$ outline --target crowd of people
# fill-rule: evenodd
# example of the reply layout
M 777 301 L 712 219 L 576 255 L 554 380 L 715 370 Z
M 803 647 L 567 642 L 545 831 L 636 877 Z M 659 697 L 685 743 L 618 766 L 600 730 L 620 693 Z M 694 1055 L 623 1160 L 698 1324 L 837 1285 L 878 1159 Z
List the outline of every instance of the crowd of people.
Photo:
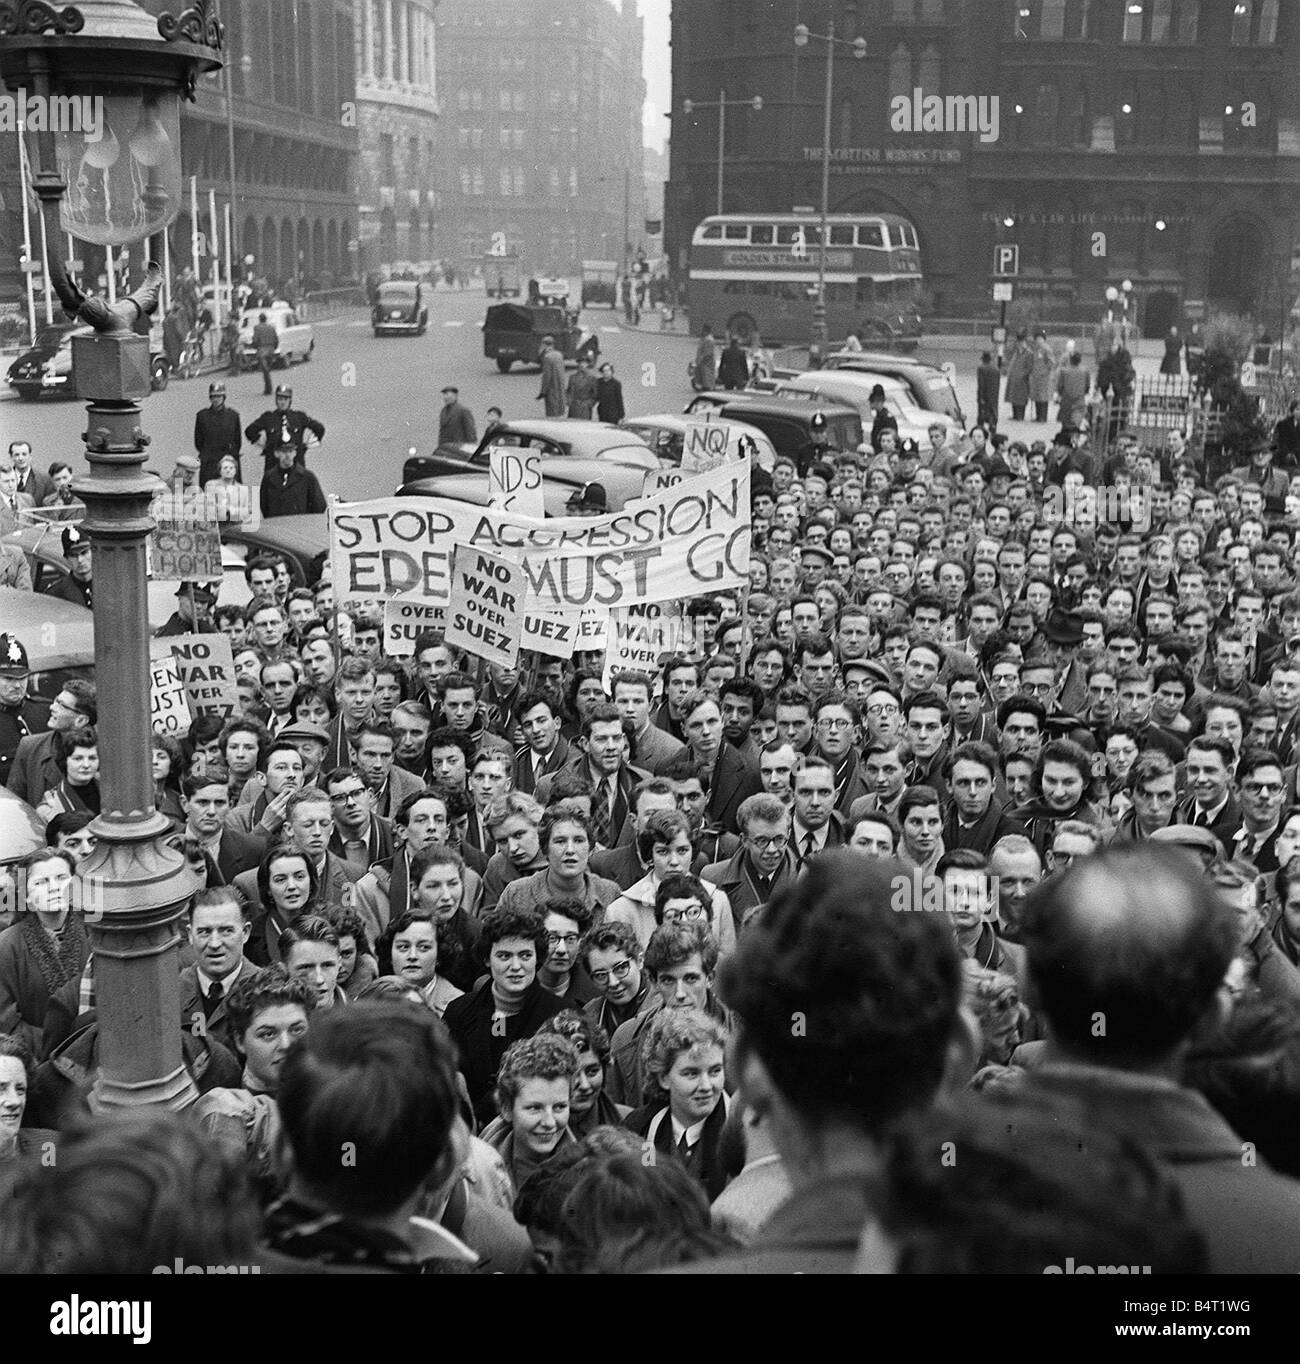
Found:
M 274 554 L 249 561 L 247 607 L 191 596 L 184 628 L 221 630 L 233 646 L 240 710 L 153 743 L 156 800 L 192 870 L 175 1022 L 198 1100 L 181 1114 L 91 1117 L 97 1030 L 94 934 L 77 913 L 95 873 L 98 758 L 94 680 L 68 680 L 48 706 L 29 692 L 28 640 L 0 634 L 0 777 L 45 823 L 47 844 L 11 870 L 0 954 L 0 1265 L 48 1271 L 148 1270 L 173 1258 L 283 1269 L 534 1272 L 1059 1272 L 1067 1260 L 1150 1273 L 1300 1269 L 1300 809 L 1300 476 L 1262 446 L 1213 483 L 1182 440 L 1156 451 L 1127 431 L 1104 465 L 1067 431 L 1049 449 L 981 439 L 957 451 L 901 449 L 884 422 L 865 449 L 754 479 L 749 585 L 687 601 L 678 648 L 652 672 L 607 669 L 599 653 L 486 665 L 426 631 L 408 659 L 388 656 L 376 605 L 340 608 L 328 577 L 303 586 Z

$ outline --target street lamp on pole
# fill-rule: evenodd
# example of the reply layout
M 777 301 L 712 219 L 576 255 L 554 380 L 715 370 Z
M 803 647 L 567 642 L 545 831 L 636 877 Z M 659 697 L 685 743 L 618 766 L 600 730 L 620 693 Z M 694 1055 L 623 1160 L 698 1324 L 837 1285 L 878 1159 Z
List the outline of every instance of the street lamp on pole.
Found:
M 725 89 L 719 89 L 719 98 L 715 101 L 695 101 L 687 98 L 683 103 L 683 112 L 688 116 L 700 109 L 718 108 L 719 114 L 717 152 L 716 213 L 720 215 L 724 212 L 724 180 L 726 109 L 730 107 L 746 107 L 760 113 L 764 105 L 762 96 L 756 95 L 749 99 L 727 99 Z
M 137 331 L 159 304 L 162 235 L 181 205 L 180 100 L 193 97 L 197 76 L 221 66 L 222 29 L 208 0 L 198 0 L 180 15 L 152 16 L 133 0 L 90 0 L 58 10 L 34 0 L 0 6 L 0 78 L 11 91 L 26 88 L 48 105 L 53 97 L 102 98 L 104 135 L 92 144 L 84 131 L 39 131 L 33 182 L 51 248 L 68 232 L 111 251 L 152 237 L 152 256 L 142 288 L 115 303 L 85 294 L 68 276 L 59 250 L 51 249 L 45 268 L 66 314 L 94 330 L 73 340 L 77 395 L 89 399 L 85 445 L 90 471 L 72 485 L 87 508 L 81 529 L 89 534 L 94 558 L 94 635 L 101 763 L 101 812 L 90 825 L 98 841 L 79 878 L 94 912 L 85 914 L 93 954 L 98 1025 L 97 1071 L 89 1101 L 95 1110 L 146 1106 L 185 1107 L 197 1093 L 182 1056 L 177 925 L 198 882 L 182 853 L 167 842 L 171 824 L 154 806 L 146 556 L 152 500 L 164 485 L 143 467 L 149 438 L 141 432 L 139 399 L 150 393 L 149 337 Z M 104 188 L 91 215 L 80 201 L 66 202 L 66 173 L 88 165 Z
M 865 39 L 860 37 L 851 41 L 835 37 L 835 21 L 831 19 L 826 34 L 811 33 L 807 25 L 796 25 L 794 39 L 796 47 L 806 47 L 812 40 L 826 43 L 826 66 L 823 120 L 819 255 L 817 294 L 813 317 L 813 344 L 823 355 L 827 340 L 826 301 L 826 266 L 828 238 L 830 146 L 832 125 L 834 53 L 837 45 L 850 48 L 857 60 L 866 57 L 867 45 Z

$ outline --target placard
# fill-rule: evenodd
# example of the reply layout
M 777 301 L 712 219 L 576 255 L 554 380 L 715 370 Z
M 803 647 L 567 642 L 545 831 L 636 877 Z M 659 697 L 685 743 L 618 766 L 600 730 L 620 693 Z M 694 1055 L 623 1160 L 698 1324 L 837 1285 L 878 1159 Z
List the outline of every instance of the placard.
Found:
M 190 715 L 194 717 L 210 714 L 226 719 L 233 718 L 239 709 L 238 691 L 233 662 L 233 652 L 229 639 L 221 633 L 190 634 L 157 638 L 151 641 L 151 655 L 156 660 L 172 656 L 186 693 Z
M 169 655 L 151 662 L 151 724 L 154 732 L 183 738 L 188 733 L 191 721 L 186 692 L 176 661 Z
M 220 536 L 216 527 L 185 527 L 160 523 L 150 534 L 150 565 L 153 577 L 156 581 L 191 581 L 202 582 L 221 581 L 223 574 Z
M 521 648 L 565 660 L 572 658 L 578 635 L 578 622 L 558 612 L 525 611 L 521 641 Z
M 447 618 L 447 605 L 402 598 L 396 598 L 385 603 L 384 610 L 383 653 L 395 657 L 411 657 L 414 653 L 415 641 L 424 630 L 445 630 Z
M 682 646 L 684 618 L 680 613 L 679 602 L 636 606 L 610 612 L 610 632 L 606 652 L 604 679 L 606 691 L 612 693 L 612 678 L 618 671 L 637 670 L 657 676 L 663 655 L 679 652 Z
M 511 666 L 516 662 L 520 645 L 526 582 L 522 567 L 498 556 L 458 543 L 454 546 L 445 640 L 449 646 L 461 648 L 490 663 Z
M 496 510 L 532 519 L 544 518 L 543 485 L 539 452 L 515 447 L 502 447 L 494 446 L 489 448 L 489 503 Z

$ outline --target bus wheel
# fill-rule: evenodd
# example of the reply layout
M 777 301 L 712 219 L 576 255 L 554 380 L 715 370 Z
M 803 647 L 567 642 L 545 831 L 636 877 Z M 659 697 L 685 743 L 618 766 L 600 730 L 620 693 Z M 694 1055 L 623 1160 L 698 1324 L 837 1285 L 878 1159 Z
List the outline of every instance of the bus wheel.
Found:
M 748 313 L 738 313 L 727 320 L 726 329 L 729 336 L 734 336 L 744 345 L 750 344 L 758 329 L 755 320 Z

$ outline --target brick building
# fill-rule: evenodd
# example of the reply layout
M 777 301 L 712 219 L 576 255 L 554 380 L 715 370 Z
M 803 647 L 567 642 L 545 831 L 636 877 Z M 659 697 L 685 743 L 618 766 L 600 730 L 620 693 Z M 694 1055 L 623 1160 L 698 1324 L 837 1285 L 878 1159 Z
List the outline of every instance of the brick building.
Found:
M 673 157 L 666 203 L 666 249 L 672 268 L 684 279 L 691 230 L 716 204 L 717 112 L 681 113 L 684 100 L 763 97 L 763 110 L 728 110 L 724 193 L 727 212 L 819 206 L 827 46 L 795 47 L 795 24 L 867 43 L 865 59 L 836 47 L 832 107 L 830 210 L 901 212 L 912 220 L 920 237 L 932 315 L 984 315 L 989 309 L 995 244 L 1020 246 L 1015 312 L 1031 317 L 1093 319 L 1109 286 L 1132 281 L 1136 323 L 1153 336 L 1203 304 L 1251 312 L 1276 331 L 1300 284 L 1300 133 L 1300 5 L 1264 0 L 750 0 L 721 0 L 713 5 L 673 5 Z M 916 92 L 998 98 L 997 139 L 982 140 L 978 133 L 900 130 L 890 100 Z
M 441 0 L 438 11 L 438 85 L 441 98 L 439 252 L 467 264 L 486 253 L 498 232 L 534 273 L 572 273 L 583 258 L 622 258 L 625 232 L 633 250 L 640 246 L 645 213 L 642 167 L 642 21 L 632 0 L 542 0 Z

